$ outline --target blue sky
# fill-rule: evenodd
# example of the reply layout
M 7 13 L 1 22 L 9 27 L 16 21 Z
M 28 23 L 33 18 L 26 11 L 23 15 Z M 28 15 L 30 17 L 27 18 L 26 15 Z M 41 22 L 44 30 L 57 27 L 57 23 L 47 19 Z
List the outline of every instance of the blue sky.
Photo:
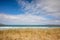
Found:
M 0 0 L 0 23 L 11 25 L 39 25 L 52 24 L 57 24 L 55 25 L 60 24 L 60 17 L 59 19 L 60 15 L 60 4 L 59 6 L 60 0 Z
M 0 0 L 0 13 L 12 14 L 14 15 L 17 14 L 21 13 L 23 11 L 19 8 L 21 7 L 19 6 L 17 1 L 15 0 Z

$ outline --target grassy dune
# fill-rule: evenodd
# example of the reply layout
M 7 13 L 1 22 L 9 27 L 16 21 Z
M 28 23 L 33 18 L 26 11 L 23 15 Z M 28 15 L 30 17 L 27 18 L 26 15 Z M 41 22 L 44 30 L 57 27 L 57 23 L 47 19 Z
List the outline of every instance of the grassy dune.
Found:
M 51 29 L 14 29 L 4 30 L 0 30 L 0 40 L 60 40 L 60 28 L 53 28 Z

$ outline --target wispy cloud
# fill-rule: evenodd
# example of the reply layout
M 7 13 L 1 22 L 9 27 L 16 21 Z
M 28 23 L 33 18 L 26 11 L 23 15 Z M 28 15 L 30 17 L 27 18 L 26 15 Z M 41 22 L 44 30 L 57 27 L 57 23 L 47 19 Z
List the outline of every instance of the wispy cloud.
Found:
M 56 17 L 59 17 L 60 15 L 60 3 L 59 5 L 60 1 L 60 0 L 32 0 L 30 4 L 27 0 L 27 2 L 20 0 L 17 2 L 20 4 L 22 4 L 22 8 L 26 11 L 26 13 L 30 14 L 28 13 L 32 14 L 36 14 L 41 15 L 42 14 L 46 16 L 48 15 Z

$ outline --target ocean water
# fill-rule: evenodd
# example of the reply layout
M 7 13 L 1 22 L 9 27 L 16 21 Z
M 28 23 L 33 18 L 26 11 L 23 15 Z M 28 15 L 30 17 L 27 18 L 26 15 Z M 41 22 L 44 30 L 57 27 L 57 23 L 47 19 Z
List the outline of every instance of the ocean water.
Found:
M 60 26 L 58 25 L 7 25 L 3 26 L 0 26 L 0 30 L 11 29 L 15 29 L 20 28 L 18 29 L 24 28 L 22 29 L 29 28 L 39 28 L 44 29 L 55 28 L 60 28 Z

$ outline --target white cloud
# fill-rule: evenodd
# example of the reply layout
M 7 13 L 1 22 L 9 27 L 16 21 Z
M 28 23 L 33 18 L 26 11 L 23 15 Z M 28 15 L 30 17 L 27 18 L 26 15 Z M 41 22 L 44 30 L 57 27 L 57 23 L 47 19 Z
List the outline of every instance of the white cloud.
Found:
M 42 7 L 44 11 L 45 10 L 47 13 L 48 14 L 55 17 L 60 17 L 60 0 L 45 0 L 43 4 L 44 7 Z
M 56 17 L 60 17 L 60 0 L 32 0 L 32 2 L 31 3 L 20 0 L 18 1 L 20 5 L 21 4 L 22 4 L 22 8 L 25 10 L 28 10 L 26 11 L 29 15 L 29 13 L 34 14 L 39 14 L 39 15 L 43 14 L 45 16 L 49 15 L 52 16 Z
M 0 17 L 1 21 L 11 22 L 12 23 L 17 23 L 15 24 L 20 23 L 25 23 L 29 24 L 30 23 L 35 24 L 36 23 L 37 24 L 41 22 L 41 23 L 45 23 L 43 21 L 47 19 L 45 18 L 40 16 L 30 15 L 31 14 L 27 15 L 29 14 L 21 15 L 10 15 L 4 14 L 0 14 Z
M 45 18 L 41 16 L 29 15 L 16 15 L 12 16 L 14 15 L 1 14 L 0 13 L 0 17 L 1 21 L 0 22 L 3 21 L 5 21 L 7 24 L 60 24 L 60 20 L 48 20 Z M 4 23 L 5 22 L 3 22 L 3 23 Z M 7 23 L 7 22 L 8 22 L 9 23 Z
M 47 12 L 56 12 L 60 11 L 60 3 L 59 5 L 60 1 L 60 0 L 45 0 L 44 5 L 45 5 L 44 8 Z

